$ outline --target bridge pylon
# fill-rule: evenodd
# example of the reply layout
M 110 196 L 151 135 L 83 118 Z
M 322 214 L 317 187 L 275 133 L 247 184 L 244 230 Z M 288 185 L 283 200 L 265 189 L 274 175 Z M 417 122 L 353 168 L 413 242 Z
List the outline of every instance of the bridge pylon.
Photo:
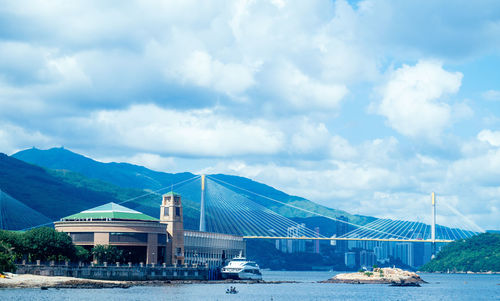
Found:
M 206 232 L 206 228 L 205 211 L 205 175 L 201 175 L 201 191 L 200 210 L 200 216 L 199 227 L 199 231 Z
M 432 213 L 431 232 L 432 252 L 432 258 L 434 258 L 436 253 L 436 240 L 435 236 L 436 232 L 436 196 L 435 192 L 432 192 L 431 196 L 432 206 Z

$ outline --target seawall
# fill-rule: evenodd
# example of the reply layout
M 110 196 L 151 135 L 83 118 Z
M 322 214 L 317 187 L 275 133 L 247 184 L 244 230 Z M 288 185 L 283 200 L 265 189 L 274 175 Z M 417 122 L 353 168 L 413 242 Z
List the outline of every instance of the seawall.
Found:
M 209 269 L 203 266 L 191 267 L 184 266 L 180 267 L 172 266 L 162 266 L 158 267 L 152 266 L 98 266 L 86 265 L 88 266 L 53 265 L 21 264 L 17 266 L 16 274 L 29 274 L 45 276 L 62 276 L 91 279 L 110 280 L 136 281 L 151 280 L 209 280 Z

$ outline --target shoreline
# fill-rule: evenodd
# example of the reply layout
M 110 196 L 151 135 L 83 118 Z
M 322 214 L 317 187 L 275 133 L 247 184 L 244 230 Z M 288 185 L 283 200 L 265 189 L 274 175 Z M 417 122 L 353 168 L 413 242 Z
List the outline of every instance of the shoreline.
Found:
M 192 284 L 219 284 L 223 283 L 232 284 L 270 284 L 293 283 L 297 283 L 297 281 L 274 281 L 252 280 L 234 280 L 230 279 L 226 280 L 156 280 L 134 281 L 125 281 L 103 280 L 70 277 L 58 276 L 44 276 L 28 274 L 8 274 L 7 278 L 0 278 L 0 289 L 11 289 L 34 288 L 46 289 L 51 288 L 59 289 L 64 288 L 96 289 L 107 288 L 129 288 L 135 286 L 162 286 L 169 285 Z

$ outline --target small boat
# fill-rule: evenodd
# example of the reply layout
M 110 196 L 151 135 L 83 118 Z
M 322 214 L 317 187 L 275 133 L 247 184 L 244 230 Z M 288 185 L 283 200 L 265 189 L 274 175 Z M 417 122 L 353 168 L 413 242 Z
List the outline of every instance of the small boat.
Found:
M 240 255 L 232 259 L 227 265 L 223 267 L 221 271 L 222 277 L 224 279 L 251 280 L 262 280 L 262 275 L 259 266 L 253 261 L 248 261 L 244 256 L 243 258 L 240 252 Z
M 235 287 L 231 286 L 230 288 L 226 289 L 226 294 L 237 294 L 238 292 Z

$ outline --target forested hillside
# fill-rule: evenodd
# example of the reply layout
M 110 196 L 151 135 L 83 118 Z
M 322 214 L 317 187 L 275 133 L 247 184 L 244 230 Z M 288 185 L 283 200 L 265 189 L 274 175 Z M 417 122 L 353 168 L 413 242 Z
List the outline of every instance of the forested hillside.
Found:
M 431 272 L 465 272 L 469 271 L 476 272 L 484 272 L 489 271 L 500 272 L 500 234 L 486 233 L 477 235 L 465 240 L 456 241 L 448 244 L 441 250 L 435 258 L 423 266 L 420 270 Z

